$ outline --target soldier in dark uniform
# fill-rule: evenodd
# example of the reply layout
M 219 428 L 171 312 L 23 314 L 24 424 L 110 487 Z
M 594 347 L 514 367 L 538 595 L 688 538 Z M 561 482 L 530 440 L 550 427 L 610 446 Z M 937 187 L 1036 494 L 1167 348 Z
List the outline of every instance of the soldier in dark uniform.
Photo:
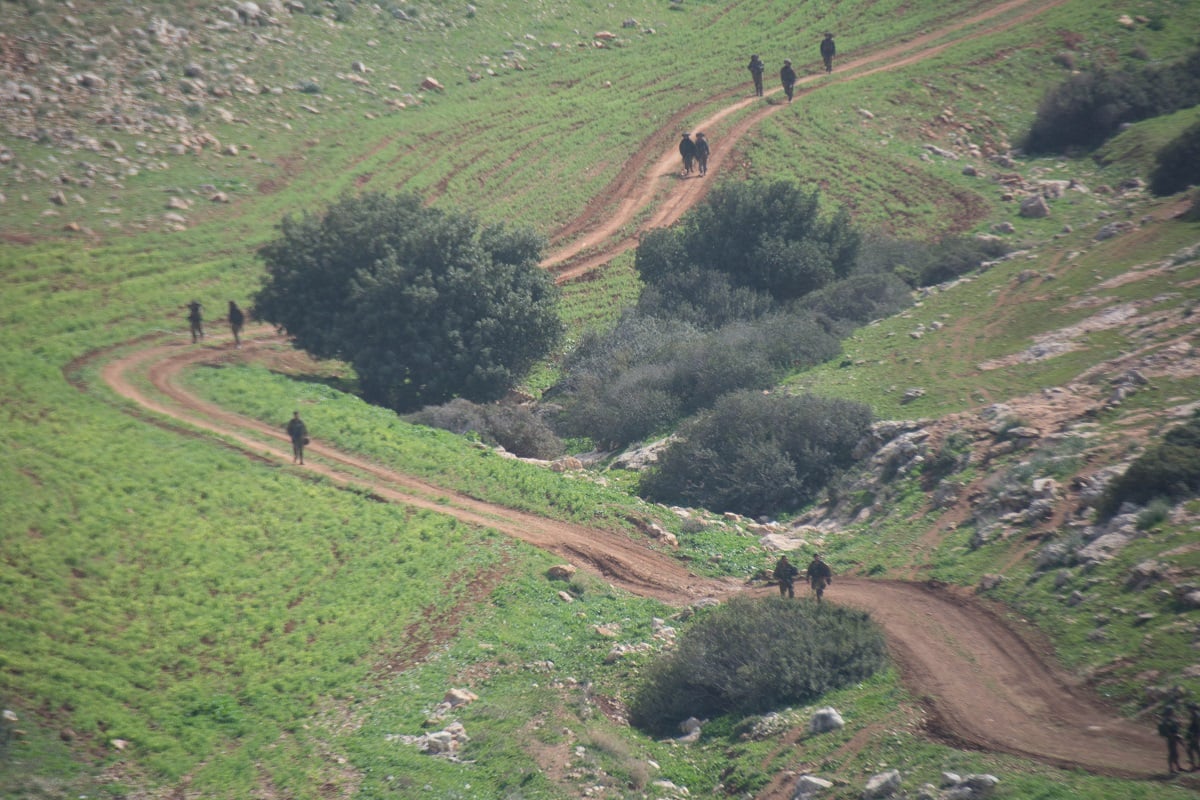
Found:
M 832 62 L 836 52 L 836 48 L 832 32 L 826 32 L 823 39 L 820 44 L 820 51 L 826 73 L 832 73 Z
M 303 448 L 308 442 L 307 429 L 305 424 L 301 419 L 298 411 L 294 411 L 293 418 L 287 423 L 286 430 L 292 443 L 294 460 L 293 463 L 304 464 L 303 455 Z
M 245 319 L 244 313 L 232 299 L 229 303 L 228 320 L 235 342 L 235 347 L 240 348 L 240 333 L 244 327 Z
M 684 132 L 679 143 L 679 152 L 682 158 L 683 164 L 683 175 L 689 175 L 692 170 L 693 164 L 696 154 L 696 144 L 690 137 L 690 133 Z
M 816 553 L 807 568 L 806 575 L 811 587 L 816 594 L 818 602 L 821 601 L 825 587 L 832 583 L 832 571 L 828 564 L 823 560 L 820 553 Z
M 1165 705 L 1158 727 L 1158 734 L 1166 739 L 1168 767 L 1169 773 L 1182 772 L 1179 757 L 1179 746 L 1182 740 L 1179 723 L 1175 716 L 1174 709 L 1172 705 Z
M 780 71 L 780 79 L 789 103 L 792 101 L 793 97 L 794 86 L 797 80 L 797 76 L 792 66 L 791 60 L 785 60 Z
M 193 344 L 204 338 L 204 334 L 202 324 L 202 304 L 195 300 L 187 304 L 189 325 Z
M 762 97 L 764 93 L 763 90 L 763 77 L 765 70 L 765 65 L 757 54 L 751 56 L 747 69 L 751 72 L 755 88 L 755 92 L 756 96 Z
M 789 561 L 786 555 L 782 555 L 777 562 L 773 571 L 773 575 L 778 582 L 781 597 L 785 596 L 790 597 L 794 597 L 794 580 L 799 574 L 799 569 Z
M 1188 705 L 1189 713 L 1189 722 L 1186 732 L 1187 754 L 1192 772 L 1200 768 L 1200 705 L 1191 701 Z
M 698 169 L 700 176 L 706 175 L 708 158 L 710 154 L 710 149 L 708 141 L 703 132 L 697 132 L 695 142 L 696 160 Z

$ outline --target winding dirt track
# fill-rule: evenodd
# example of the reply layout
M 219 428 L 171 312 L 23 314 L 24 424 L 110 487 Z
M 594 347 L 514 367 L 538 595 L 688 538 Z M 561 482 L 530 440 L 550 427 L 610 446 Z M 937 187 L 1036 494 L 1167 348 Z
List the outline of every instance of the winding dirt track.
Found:
M 929 734 L 955 745 L 1021 755 L 1053 765 L 1118 776 L 1146 778 L 1162 774 L 1163 748 L 1149 729 L 1119 718 L 1059 669 L 1036 635 L 1005 620 L 996 611 L 965 592 L 921 584 L 840 577 L 831 591 L 832 601 L 867 609 L 883 627 L 906 684 L 925 706 Z M 737 582 L 698 578 L 671 556 L 612 532 L 558 522 L 489 503 L 389 470 L 316 441 L 308 448 L 309 464 L 299 469 L 340 484 L 366 488 L 379 498 L 448 514 L 466 522 L 489 527 L 555 553 L 629 591 L 676 605 L 748 589 Z M 226 343 L 193 346 L 176 339 L 151 340 L 102 365 L 102 378 L 116 393 L 141 407 L 134 411 L 148 421 L 188 432 L 205 431 L 254 457 L 289 464 L 291 446 L 280 429 L 234 414 L 188 393 L 179 385 L 179 373 L 195 364 L 250 357 L 280 340 L 263 328 L 252 332 L 241 351 L 232 351 Z M 635 237 L 620 234 L 643 209 L 657 203 L 648 226 L 668 225 L 704 195 L 706 181 L 675 179 L 674 128 L 663 128 L 631 160 L 633 178 L 616 184 L 557 240 L 572 240 L 544 262 L 562 281 L 592 269 L 635 245 Z M 975 24 L 990 32 L 1021 23 L 1060 1 L 1011 0 L 991 6 L 910 42 L 839 65 L 849 80 L 932 56 L 955 41 L 953 34 Z M 718 172 L 736 140 L 769 114 L 787 107 L 762 104 L 727 131 L 709 166 Z M 736 101 L 699 124 L 707 127 L 757 102 L 754 98 Z M 781 778 L 759 796 L 765 799 L 791 796 Z

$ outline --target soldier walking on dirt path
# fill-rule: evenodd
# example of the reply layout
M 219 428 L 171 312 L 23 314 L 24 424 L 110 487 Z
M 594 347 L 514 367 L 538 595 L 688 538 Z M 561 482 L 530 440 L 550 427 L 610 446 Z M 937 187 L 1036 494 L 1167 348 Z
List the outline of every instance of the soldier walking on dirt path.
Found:
M 196 300 L 192 300 L 186 307 L 188 310 L 188 318 L 192 340 L 195 343 L 204 338 L 202 313 L 203 305 Z
M 1187 755 L 1189 759 L 1191 771 L 1195 771 L 1200 768 L 1200 704 L 1191 701 L 1188 705 L 1189 715 L 1189 723 L 1186 731 Z
M 786 555 L 782 555 L 777 562 L 773 571 L 773 575 L 778 582 L 781 597 L 785 596 L 790 597 L 794 597 L 794 580 L 799 574 L 799 570 L 795 565 L 791 563 Z
M 836 53 L 836 47 L 832 33 L 826 32 L 823 39 L 820 44 L 820 52 L 824 65 L 825 71 L 827 74 L 832 72 L 832 65 L 833 59 Z
M 292 419 L 287 423 L 286 430 L 291 440 L 293 449 L 293 463 L 304 464 L 303 453 L 304 446 L 309 443 L 306 426 L 300 417 L 299 412 L 295 411 Z
M 1170 774 L 1184 771 L 1180 765 L 1179 748 L 1182 741 L 1179 722 L 1176 718 L 1173 706 L 1167 705 L 1163 710 L 1158 727 L 1158 733 L 1166 740 L 1167 750 L 1168 770 Z
M 696 153 L 696 144 L 690 137 L 690 133 L 684 132 L 679 143 L 679 150 L 683 163 L 683 175 L 686 176 L 691 173 Z
M 797 77 L 790 60 L 785 60 L 780 71 L 780 77 L 781 83 L 786 95 L 788 102 L 791 103 L 793 98 L 794 87 Z
M 828 564 L 824 561 L 820 553 L 816 553 L 807 568 L 806 575 L 811 587 L 816 594 L 817 600 L 821 602 L 825 587 L 832 583 L 832 571 Z
M 240 333 L 244 327 L 245 319 L 244 313 L 233 300 L 229 301 L 228 320 L 235 342 L 235 348 L 240 348 Z
M 756 96 L 761 97 L 764 95 L 763 86 L 763 77 L 765 70 L 765 65 L 757 54 L 752 54 L 747 68 L 751 72 L 754 84 Z
M 697 132 L 695 142 L 696 161 L 700 176 L 705 176 L 707 172 L 707 164 L 710 153 L 710 149 L 708 141 L 703 132 Z

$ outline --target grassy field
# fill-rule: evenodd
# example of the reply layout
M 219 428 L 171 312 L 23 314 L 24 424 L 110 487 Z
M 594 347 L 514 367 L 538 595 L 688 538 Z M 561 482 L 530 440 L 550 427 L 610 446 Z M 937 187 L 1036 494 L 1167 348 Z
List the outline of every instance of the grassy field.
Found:
M 179 2 L 46 4 L 0 0 L 5 58 L 41 81 L 51 71 L 126 80 L 128 113 L 150 120 L 142 127 L 110 123 L 115 100 L 94 96 L 65 113 L 46 99 L 3 121 L 0 180 L 0 706 L 16 712 L 20 736 L 0 742 L 0 797 L 324 797 L 565 798 L 599 784 L 607 797 L 646 797 L 652 780 L 667 779 L 699 796 L 752 793 L 799 760 L 838 775 L 846 798 L 883 763 L 935 784 L 941 770 L 1003 773 L 1002 797 L 1184 798 L 1187 790 L 1059 772 L 1021 759 L 953 750 L 921 736 L 917 703 L 890 672 L 830 698 L 856 725 L 781 754 L 775 740 L 743 742 L 732 719 L 717 722 L 691 750 L 646 738 L 613 718 L 655 648 L 653 621 L 676 612 L 579 576 L 567 604 L 544 577 L 549 555 L 445 515 L 389 504 L 247 455 L 191 428 L 158 425 L 107 390 L 97 372 L 108 357 L 141 337 L 186 337 L 183 304 L 200 298 L 215 331 L 226 300 L 246 301 L 260 280 L 254 252 L 285 215 L 314 212 L 343 192 L 402 189 L 554 235 L 620 176 L 630 154 L 649 142 L 669 151 L 681 129 L 750 93 L 744 63 L 757 50 L 772 68 L 786 56 L 812 76 L 819 31 L 833 29 L 846 59 L 907 39 L 985 4 L 970 2 L 611 2 L 321 4 L 278 27 L 222 29 L 216 9 Z M 1134 49 L 1156 62 L 1195 47 L 1200 8 L 1183 0 L 1147 0 L 1138 7 L 1070 0 L 1002 33 L 951 47 L 930 61 L 854 81 L 828 81 L 739 141 L 731 179 L 771 175 L 821 187 L 826 203 L 847 205 L 863 225 L 914 238 L 980 231 L 1017 216 L 991 181 L 962 175 L 961 164 L 922 159 L 924 144 L 948 144 L 947 107 L 979 143 L 1015 143 L 1044 89 L 1067 74 L 1049 60 L 1073 32 L 1080 63 L 1122 63 Z M 851 369 L 830 365 L 792 378 L 788 385 L 869 402 L 879 416 L 937 416 L 1053 386 L 1139 343 L 1093 331 L 1085 350 L 1061 359 L 976 374 L 976 364 L 1027 348 L 1033 335 L 1089 316 L 1070 304 L 1107 278 L 1169 258 L 1200 237 L 1195 225 L 1157 226 L 1140 240 L 1092 241 L 1106 204 L 1083 194 L 1066 198 L 1050 221 L 1016 223 L 1035 258 L 1008 262 L 858 333 L 844 345 Z M 746 577 L 769 560 L 748 537 L 718 527 L 686 533 L 672 513 L 645 507 L 626 492 L 502 459 L 447 435 L 416 429 L 341 392 L 329 375 L 280 375 L 252 365 L 191 371 L 188 384 L 234 411 L 280 425 L 296 404 L 339 445 L 453 489 L 561 519 L 622 527 L 631 508 L 680 533 L 682 554 L 698 572 Z M 1067 664 L 1081 672 L 1115 670 L 1104 690 L 1132 713 L 1141 670 L 1177 670 L 1192 658 L 1186 627 L 1147 631 L 1119 623 L 1101 647 L 1067 616 L 1039 614 Z M 1147 149 L 1196 119 L 1187 112 L 1127 131 L 1105 150 L 1110 164 L 1048 158 L 1023 169 L 1099 186 L 1145 171 Z M 894 513 L 868 537 L 844 537 L 830 547 L 835 558 L 880 571 L 900 568 L 927 521 L 918 489 L 903 487 Z M 629 256 L 564 287 L 563 314 L 573 333 L 612 322 L 638 290 Z M 428 722 L 447 688 L 466 685 L 481 697 L 458 715 L 470 736 L 469 764 L 430 758 L 394 738 L 438 729 Z M 1104 292 L 1162 313 L 1196 302 L 1197 262 Z M 1019 546 L 977 551 L 951 536 L 933 556 L 932 577 L 970 585 Z M 1020 613 L 1056 610 L 1055 589 L 1018 568 L 997 594 Z M 146 45 L 122 79 L 126 34 L 159 18 L 190 31 L 185 45 Z M 1168 521 L 1108 570 L 1196 541 L 1194 529 Z M 1129 406 L 1152 413 L 1200 388 L 1189 378 Z M 619 626 L 619 643 L 653 645 L 614 663 L 596 625 Z M 185 66 L 194 62 L 226 96 L 178 90 Z M 74 126 L 101 142 L 95 150 L 38 133 Z M 171 146 L 202 131 L 218 141 L 176 155 Z M 1127 11 L 1166 21 L 1160 29 L 1115 23 Z M 192 201 L 181 224 L 165 219 L 169 197 Z M 1083 618 L 1124 599 L 1094 596 L 1077 611 Z M 927 388 L 920 405 L 900 406 L 910 384 Z M 917 340 L 908 332 L 940 319 L 947 327 Z M 552 381 L 553 363 L 529 378 L 534 391 Z M 1141 197 L 1127 204 L 1136 216 L 1158 207 Z M 419 89 L 430 75 L 445 91 Z

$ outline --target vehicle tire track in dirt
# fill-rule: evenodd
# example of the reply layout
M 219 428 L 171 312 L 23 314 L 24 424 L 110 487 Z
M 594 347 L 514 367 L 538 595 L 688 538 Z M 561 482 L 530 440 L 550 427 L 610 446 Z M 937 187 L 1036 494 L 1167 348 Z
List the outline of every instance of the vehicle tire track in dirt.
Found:
M 675 136 L 683 130 L 708 130 L 758 102 L 761 106 L 724 132 L 719 145 L 710 156 L 709 174 L 718 174 L 736 159 L 736 143 L 768 117 L 791 106 L 765 104 L 762 98 L 751 96 L 725 106 L 702 120 L 683 127 L 695 109 L 726 100 L 745 91 L 740 87 L 723 91 L 676 113 L 630 157 L 618 177 L 601 192 L 582 214 L 554 237 L 557 242 L 577 233 L 584 234 L 567 245 L 552 252 L 541 262 L 562 284 L 601 266 L 638 245 L 638 233 L 627 234 L 612 242 L 643 211 L 658 201 L 658 205 L 640 229 L 647 230 L 671 225 L 706 195 L 713 179 L 684 178 L 679 175 Z M 794 102 L 832 82 L 849 81 L 901 68 L 939 55 L 949 48 L 985 34 L 994 34 L 1026 22 L 1066 0 L 1008 0 L 896 45 L 839 63 L 836 78 L 817 73 L 797 80 Z M 1016 14 L 981 31 L 945 41 L 946 37 L 1010 13 Z M 765 92 L 769 97 L 782 91 L 779 87 Z
M 1159 773 L 1160 747 L 1151 732 L 1118 717 L 1055 667 L 1048 649 L 1032 646 L 1037 637 L 1012 625 L 968 593 L 918 584 L 840 577 L 830 599 L 869 611 L 883 628 L 906 685 L 925 706 L 932 736 L 953 744 L 1016 754 L 1049 764 L 1116 776 L 1149 777 Z M 490 503 L 404 475 L 316 441 L 308 447 L 313 460 L 297 473 L 321 476 L 338 485 L 364 487 L 381 499 L 448 514 L 468 523 L 492 528 L 571 560 L 632 593 L 679 605 L 707 596 L 722 596 L 745 589 L 738 581 L 700 578 L 671 557 L 616 532 L 559 522 Z M 180 372 L 194 365 L 254 356 L 257 349 L 280 340 L 272 335 L 253 334 L 240 352 L 211 345 L 196 347 L 177 340 L 149 345 L 103 364 L 101 378 L 119 395 L 164 418 L 162 425 L 176 431 L 182 422 L 204 435 L 213 434 L 257 457 L 288 464 L 291 447 L 282 430 L 230 412 L 190 394 L 177 383 Z M 674 152 L 654 158 L 663 148 L 655 143 L 676 133 L 673 126 L 652 137 L 633 159 L 654 164 L 648 171 L 628 170 L 636 179 L 618 184 L 634 199 L 601 197 L 592 206 L 608 210 L 616 200 L 620 210 L 598 227 L 579 221 L 572 228 L 589 233 L 545 262 L 550 267 L 602 246 L 605 252 L 575 262 L 556 276 L 562 282 L 635 246 L 634 236 L 612 243 L 612 237 L 655 200 L 663 174 L 673 174 Z M 995 24 L 990 32 L 1013 26 L 1064 0 L 1035 3 L 1011 0 L 887 51 L 840 64 L 842 73 L 890 58 L 902 65 L 930 57 L 954 42 L 919 49 L 961 28 L 1024 8 L 1023 13 Z M 708 181 L 677 181 L 648 220 L 651 227 L 669 224 L 703 196 Z M 742 118 L 727 134 L 710 164 L 716 170 L 730 155 L 733 143 L 780 106 L 766 106 Z M 750 97 L 718 112 L 700 124 L 709 127 L 757 101 Z M 760 798 L 791 797 L 783 781 L 776 781 Z M 149 379 L 154 391 L 139 389 L 142 375 Z M 892 68 L 889 62 L 853 77 Z

